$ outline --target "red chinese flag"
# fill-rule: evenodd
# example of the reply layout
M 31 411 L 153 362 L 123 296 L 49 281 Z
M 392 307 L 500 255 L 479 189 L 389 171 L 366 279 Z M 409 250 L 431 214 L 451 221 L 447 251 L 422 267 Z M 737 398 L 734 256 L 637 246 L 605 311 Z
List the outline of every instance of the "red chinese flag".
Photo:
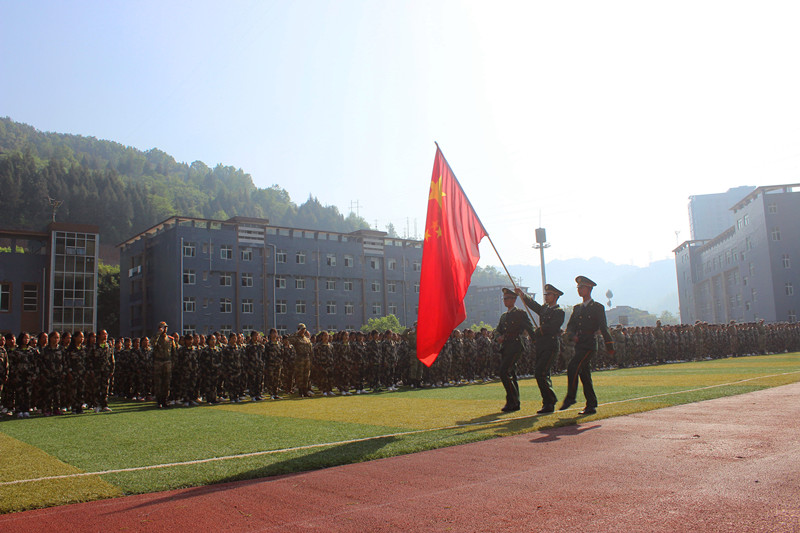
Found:
M 431 366 L 454 328 L 464 321 L 466 313 L 463 301 L 480 256 L 478 243 L 486 236 L 486 232 L 443 155 L 437 145 L 429 196 L 421 269 L 417 337 L 417 358 L 427 366 Z

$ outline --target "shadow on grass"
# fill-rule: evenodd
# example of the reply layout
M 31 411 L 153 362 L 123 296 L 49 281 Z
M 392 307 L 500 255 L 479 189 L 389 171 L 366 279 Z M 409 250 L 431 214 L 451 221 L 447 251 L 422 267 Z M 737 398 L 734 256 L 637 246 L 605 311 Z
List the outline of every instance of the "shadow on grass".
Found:
M 395 437 L 384 437 L 357 442 L 327 447 L 315 452 L 242 472 L 215 481 L 213 485 L 206 485 L 188 489 L 183 489 L 179 494 L 170 494 L 163 497 L 146 501 L 130 507 L 129 509 L 135 509 L 198 497 L 211 493 L 232 488 L 223 484 L 236 483 L 237 487 L 272 481 L 324 468 L 361 462 L 367 460 L 372 459 L 375 453 L 385 446 L 397 440 Z

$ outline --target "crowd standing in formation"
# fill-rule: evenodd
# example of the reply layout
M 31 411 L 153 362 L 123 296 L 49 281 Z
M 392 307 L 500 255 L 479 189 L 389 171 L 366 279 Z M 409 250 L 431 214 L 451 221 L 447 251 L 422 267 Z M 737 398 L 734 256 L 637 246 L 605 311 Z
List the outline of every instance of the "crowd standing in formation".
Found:
M 395 391 L 400 385 L 409 388 L 452 386 L 503 379 L 508 400 L 519 402 L 516 376 L 536 376 L 542 393 L 545 412 L 552 410 L 556 396 L 550 396 L 550 373 L 567 371 L 571 379 L 583 378 L 588 369 L 625 367 L 733 356 L 800 351 L 800 325 L 796 323 L 733 323 L 725 325 L 704 324 L 645 327 L 613 327 L 609 331 L 614 343 L 607 342 L 598 332 L 576 344 L 574 331 L 548 330 L 545 319 L 536 329 L 520 328 L 515 340 L 514 366 L 504 354 L 502 331 L 455 330 L 432 366 L 427 368 L 416 359 L 415 329 L 398 332 L 321 332 L 312 336 L 302 323 L 294 334 L 281 336 L 272 328 L 265 337 L 256 332 L 250 334 L 170 335 L 164 322 L 155 338 L 109 339 L 106 332 L 57 332 L 0 336 L 0 408 L 3 414 L 26 418 L 32 414 L 51 415 L 109 411 L 108 395 L 136 401 L 156 400 L 161 407 L 207 404 L 299 397 L 345 395 Z M 587 344 L 596 341 L 597 350 L 584 369 L 575 364 L 573 378 L 569 365 Z

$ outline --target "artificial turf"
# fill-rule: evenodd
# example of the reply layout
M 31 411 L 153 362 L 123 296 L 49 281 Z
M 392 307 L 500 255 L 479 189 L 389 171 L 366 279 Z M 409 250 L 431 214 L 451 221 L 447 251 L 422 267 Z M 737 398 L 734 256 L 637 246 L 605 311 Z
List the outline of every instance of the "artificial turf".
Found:
M 157 410 L 152 403 L 112 402 L 113 413 L 3 420 L 0 426 L 0 513 L 116 496 L 285 474 L 368 460 L 560 426 L 741 393 L 800 381 L 800 354 L 793 353 L 621 369 L 592 373 L 600 402 L 599 413 L 590 417 L 577 417 L 577 408 L 544 416 L 534 416 L 541 402 L 535 379 L 520 380 L 523 411 L 501 415 L 498 409 L 504 397 L 502 385 L 495 383 L 332 398 L 298 399 Z M 10 484 L 14 481 L 85 472 L 98 472 L 211 459 L 225 459 L 191 464 Z M 564 375 L 553 377 L 556 393 L 562 398 L 567 384 Z

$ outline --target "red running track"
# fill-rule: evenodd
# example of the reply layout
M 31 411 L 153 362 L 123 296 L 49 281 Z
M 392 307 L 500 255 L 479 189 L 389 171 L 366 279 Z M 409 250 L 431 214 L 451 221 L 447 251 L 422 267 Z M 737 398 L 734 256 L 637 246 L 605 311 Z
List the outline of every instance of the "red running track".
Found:
M 800 383 L 771 389 L 617 418 L 582 422 L 577 425 L 295 475 L 105 500 L 0 516 L 0 532 L 67 532 L 76 531 L 175 532 L 320 531 L 324 532 L 441 531 L 473 532 L 498 531 L 600 531 L 697 532 L 800 531 L 800 387 Z

